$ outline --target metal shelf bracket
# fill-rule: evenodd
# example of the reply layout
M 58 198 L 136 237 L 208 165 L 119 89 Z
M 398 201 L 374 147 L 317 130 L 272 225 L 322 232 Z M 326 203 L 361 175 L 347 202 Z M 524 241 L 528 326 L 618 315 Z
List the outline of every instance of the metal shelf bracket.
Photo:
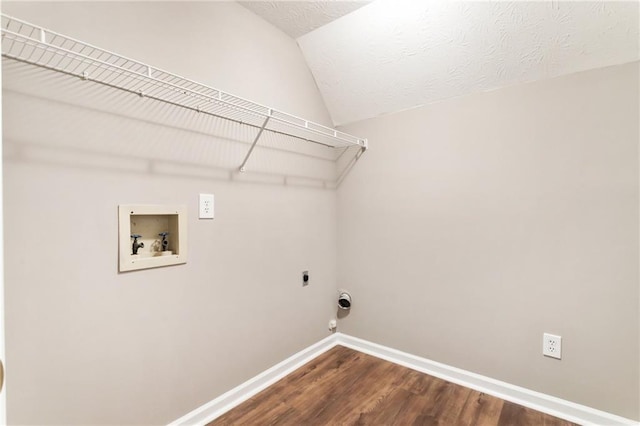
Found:
M 271 110 L 268 116 L 267 116 L 259 130 L 252 143 L 250 148 L 247 153 L 239 169 L 240 172 L 245 172 L 245 167 L 247 162 L 255 147 L 263 132 L 271 117 Z

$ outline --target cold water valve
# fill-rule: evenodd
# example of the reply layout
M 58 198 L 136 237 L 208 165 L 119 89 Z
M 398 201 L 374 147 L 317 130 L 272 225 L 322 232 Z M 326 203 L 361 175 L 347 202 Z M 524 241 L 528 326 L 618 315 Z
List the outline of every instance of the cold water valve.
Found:
M 162 251 L 167 251 L 168 249 L 169 242 L 166 237 L 169 235 L 169 232 L 162 232 L 158 234 L 158 235 L 162 237 L 161 246 L 162 244 Z
M 144 244 L 145 243 L 141 242 L 138 243 L 137 239 L 142 237 L 141 235 L 137 234 L 131 234 L 131 238 L 135 239 L 134 240 L 132 246 L 132 253 L 133 255 L 137 255 L 139 253 L 137 253 L 139 248 L 144 248 Z

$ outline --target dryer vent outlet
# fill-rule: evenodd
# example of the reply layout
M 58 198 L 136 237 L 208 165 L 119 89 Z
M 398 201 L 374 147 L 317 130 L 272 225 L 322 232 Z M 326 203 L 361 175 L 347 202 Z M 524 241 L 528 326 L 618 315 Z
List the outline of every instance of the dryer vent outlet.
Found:
M 351 307 L 352 303 L 352 299 L 349 293 L 345 291 L 341 291 L 339 295 L 338 300 L 338 307 L 341 309 L 345 310 L 349 310 Z

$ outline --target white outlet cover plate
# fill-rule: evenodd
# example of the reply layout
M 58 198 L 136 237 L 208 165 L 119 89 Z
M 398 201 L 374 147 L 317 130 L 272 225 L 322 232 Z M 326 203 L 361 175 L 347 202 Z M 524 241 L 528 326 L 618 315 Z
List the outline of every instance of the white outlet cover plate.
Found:
M 543 333 L 543 355 L 554 358 L 561 359 L 562 347 L 561 348 L 562 337 L 560 336 L 547 333 Z
M 214 219 L 214 194 L 199 194 L 199 219 Z

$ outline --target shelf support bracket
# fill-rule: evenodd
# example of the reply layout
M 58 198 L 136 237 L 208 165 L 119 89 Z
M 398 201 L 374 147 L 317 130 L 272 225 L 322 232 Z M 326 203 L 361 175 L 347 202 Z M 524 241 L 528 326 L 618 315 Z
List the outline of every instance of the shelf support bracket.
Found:
M 247 162 L 259 139 L 263 132 L 271 117 L 270 115 L 266 117 L 266 118 L 259 130 L 259 131 L 254 139 L 252 144 L 243 161 L 239 169 L 241 173 L 246 171 L 245 167 Z

